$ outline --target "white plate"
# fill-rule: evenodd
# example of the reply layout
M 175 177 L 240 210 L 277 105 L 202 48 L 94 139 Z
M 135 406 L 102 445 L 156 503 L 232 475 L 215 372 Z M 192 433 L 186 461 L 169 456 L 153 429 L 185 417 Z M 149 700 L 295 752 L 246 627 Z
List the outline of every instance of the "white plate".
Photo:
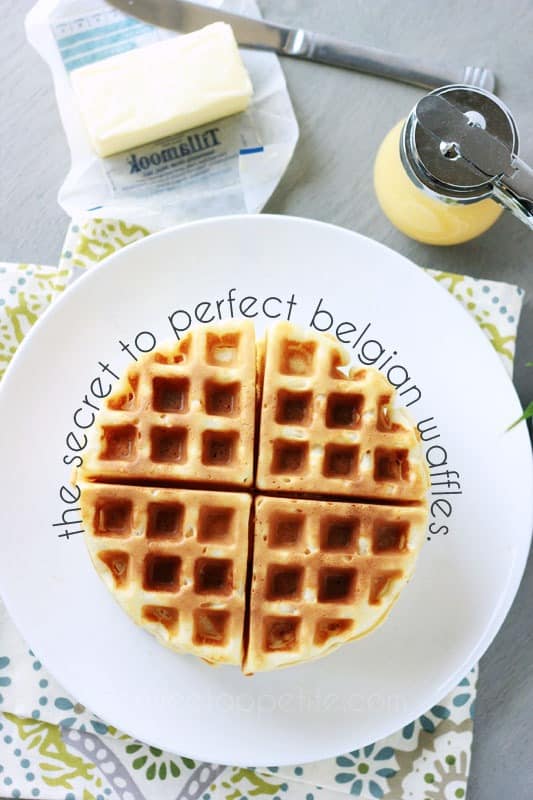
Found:
M 64 687 L 99 716 L 141 739 L 171 751 L 219 763 L 265 765 L 309 761 L 341 753 L 387 735 L 425 711 L 457 683 L 482 654 L 500 626 L 516 592 L 529 546 L 532 517 L 532 462 L 525 426 L 505 434 L 506 426 L 521 413 L 514 389 L 490 344 L 461 306 L 420 269 L 385 247 L 345 230 L 311 221 L 265 216 L 206 220 L 155 235 L 121 251 L 77 282 L 45 315 L 23 343 L 4 380 L 0 397 L 2 436 L 0 479 L 2 488 L 0 585 L 9 610 L 24 636 Z M 106 378 L 97 362 L 107 363 L 119 374 L 131 359 L 118 342 L 133 343 L 140 331 L 150 331 L 161 342 L 173 334 L 167 317 L 180 308 L 189 312 L 200 302 L 225 298 L 232 287 L 236 296 L 279 297 L 266 303 L 266 313 L 289 312 L 288 298 L 295 294 L 291 320 L 308 326 L 319 298 L 338 322 L 353 322 L 352 342 L 371 323 L 353 352 L 356 364 L 361 344 L 371 337 L 387 349 L 378 364 L 397 351 L 386 367 L 401 363 L 423 396 L 409 407 L 417 421 L 433 416 L 439 437 L 426 444 L 431 462 L 446 460 L 451 484 L 458 473 L 462 493 L 445 496 L 453 508 L 449 519 L 435 508 L 434 531 L 446 524 L 450 532 L 432 533 L 423 550 L 416 574 L 387 621 L 377 632 L 315 663 L 246 678 L 235 668 L 211 668 L 193 657 L 173 654 L 135 626 L 117 605 L 92 568 L 81 535 L 59 538 L 63 526 L 53 527 L 66 507 L 59 497 L 60 486 L 68 484 L 71 468 L 63 463 L 68 432 L 77 430 L 72 419 L 95 377 Z M 260 308 L 256 326 L 262 330 L 268 321 Z M 151 339 L 145 332 L 136 342 L 146 349 Z M 173 316 L 177 325 L 187 319 L 182 312 Z M 418 396 L 414 389 L 403 398 L 406 403 Z M 379 345 L 364 345 L 367 356 Z M 329 319 L 325 314 L 317 319 L 321 326 Z M 399 383 L 400 369 L 390 375 Z M 208 319 L 207 305 L 198 309 Z

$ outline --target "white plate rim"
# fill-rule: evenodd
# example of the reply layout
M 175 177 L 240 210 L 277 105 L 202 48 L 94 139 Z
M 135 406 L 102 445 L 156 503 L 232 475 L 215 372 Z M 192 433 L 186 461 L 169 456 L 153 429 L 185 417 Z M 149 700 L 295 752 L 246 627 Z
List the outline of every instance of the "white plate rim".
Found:
M 401 261 L 410 268 L 422 272 L 421 268 L 408 259 L 387 246 L 351 230 L 329 223 L 293 216 L 263 214 L 251 215 L 243 214 L 226 217 L 213 217 L 179 225 L 150 235 L 109 256 L 83 275 L 52 303 L 32 327 L 17 350 L 0 385 L 0 407 L 7 376 L 9 381 L 13 380 L 35 338 L 40 335 L 40 329 L 59 306 L 71 302 L 77 292 L 81 293 L 85 282 L 95 280 L 102 270 L 110 269 L 115 261 L 123 261 L 125 253 L 145 247 L 148 241 L 171 239 L 183 230 L 214 224 L 246 224 L 260 219 L 260 224 L 309 225 L 331 229 L 361 240 Z M 519 587 L 526 565 L 532 534 L 521 541 L 521 547 L 517 549 L 505 588 L 485 630 L 470 653 L 444 682 L 434 688 L 431 702 L 426 698 L 420 700 L 417 706 L 411 706 L 402 724 L 406 724 L 419 716 L 456 686 L 486 651 L 505 620 Z M 187 752 L 186 748 L 180 746 L 180 754 L 215 762 L 246 766 L 251 762 L 227 753 L 221 758 L 207 754 L 200 755 L 196 752 Z M 281 765 L 292 763 L 305 763 L 338 755 L 338 749 L 329 752 L 327 747 L 314 750 L 307 756 L 277 762 Z M 465 317 L 470 320 L 472 328 L 493 354 L 495 367 L 508 380 L 501 360 L 470 315 L 464 310 Z M 527 429 L 523 426 L 521 439 L 529 454 L 529 484 L 533 484 L 533 462 Z M 17 609 L 2 590 L 2 596 L 9 613 L 17 626 Z M 516 391 L 509 380 L 509 389 L 514 394 L 515 410 L 519 415 L 521 407 Z M 533 526 L 533 497 L 532 493 L 527 525 L 531 532 Z M 94 713 L 104 718 L 96 702 L 89 705 Z M 267 766 L 273 762 L 269 759 L 256 762 L 256 766 Z M 394 732 L 385 728 L 379 739 Z M 169 749 L 163 742 L 150 741 L 150 743 Z M 456 300 L 449 294 L 449 304 L 457 304 Z M 432 278 L 424 274 L 425 279 L 432 282 Z

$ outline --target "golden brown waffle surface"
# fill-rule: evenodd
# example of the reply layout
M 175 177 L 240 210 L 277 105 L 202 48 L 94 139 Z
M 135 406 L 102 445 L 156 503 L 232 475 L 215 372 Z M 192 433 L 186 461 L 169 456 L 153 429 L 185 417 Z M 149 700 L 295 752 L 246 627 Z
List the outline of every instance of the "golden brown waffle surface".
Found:
M 425 491 L 427 481 L 416 432 L 411 425 L 403 425 L 391 418 L 390 405 L 394 389 L 377 370 L 357 369 L 345 374 L 339 369 L 348 363 L 347 355 L 332 337 L 299 330 L 287 323 L 281 323 L 268 333 L 263 389 L 257 483 L 258 489 L 403 500 L 419 499 Z
M 393 408 L 394 389 L 379 372 L 368 368 L 346 372 L 347 355 L 333 338 L 281 322 L 270 330 L 265 341 L 257 342 L 251 322 L 235 322 L 192 330 L 184 339 L 141 358 L 124 376 L 100 412 L 78 475 L 86 542 L 96 570 L 125 611 L 164 644 L 181 652 L 193 653 L 210 662 L 242 665 L 247 674 L 313 659 L 373 630 L 386 616 L 412 574 L 424 538 L 428 476 L 416 430 L 405 414 Z
M 253 447 L 255 416 L 255 342 L 253 325 L 244 323 L 228 327 L 199 329 L 175 345 L 143 357 L 131 368 L 98 416 L 96 433 L 84 459 L 83 472 L 93 479 L 121 479 L 130 481 L 191 482 L 251 486 L 253 478 Z
M 245 587 L 248 551 L 248 533 L 251 496 L 244 493 L 198 491 L 186 489 L 168 489 L 95 483 L 83 485 L 83 505 L 87 544 L 96 569 L 121 605 L 138 624 L 144 626 L 166 645 L 185 652 L 192 652 L 208 660 L 237 664 L 241 663 L 245 601 Z
M 423 506 L 400 507 L 317 500 L 258 496 L 255 500 L 255 525 L 254 568 L 250 602 L 250 632 L 244 670 L 249 673 L 317 658 L 346 641 L 367 634 L 384 618 L 414 569 L 416 558 L 425 536 L 426 511 Z

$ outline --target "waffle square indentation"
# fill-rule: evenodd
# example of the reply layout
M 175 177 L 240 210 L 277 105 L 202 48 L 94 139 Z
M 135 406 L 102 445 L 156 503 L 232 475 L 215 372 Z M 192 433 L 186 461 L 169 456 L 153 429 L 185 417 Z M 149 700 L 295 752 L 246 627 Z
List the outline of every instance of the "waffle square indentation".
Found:
M 300 542 L 304 526 L 304 519 L 302 514 L 287 514 L 276 516 L 271 522 L 269 534 L 269 546 L 276 548 L 294 547 Z
M 409 454 L 407 449 L 395 449 L 377 448 L 374 457 L 374 477 L 376 481 L 390 481 L 399 482 L 403 480 L 407 480 L 409 476 Z
M 377 413 L 377 419 L 376 426 L 378 431 L 390 433 L 396 431 L 399 426 L 392 422 L 391 413 L 391 395 L 383 395 L 378 398 Z
M 308 444 L 304 442 L 298 442 L 282 440 L 275 440 L 273 448 L 272 472 L 276 474 L 300 474 L 304 472 L 307 466 L 308 452 Z
M 327 444 L 325 450 L 323 469 L 323 473 L 326 477 L 335 478 L 345 478 L 354 476 L 357 472 L 358 465 L 359 447 L 354 445 Z
M 199 594 L 206 594 L 227 595 L 231 594 L 233 587 L 233 578 L 232 561 L 228 559 L 201 558 L 196 560 L 194 570 L 194 584 L 195 592 Z
M 178 343 L 173 350 L 171 350 L 164 352 L 157 351 L 154 355 L 154 362 L 162 364 L 183 364 L 188 361 L 190 349 L 190 338 L 186 338 Z
M 166 463 L 185 463 L 187 456 L 187 429 L 178 427 L 162 427 L 154 426 L 151 432 L 151 456 L 154 461 Z
M 114 425 L 112 426 L 103 426 L 103 447 L 99 457 L 105 460 L 132 460 L 136 452 L 137 428 L 133 425 Z
M 188 378 L 182 377 L 155 377 L 152 384 L 153 392 L 153 404 L 154 410 L 160 412 L 183 413 L 187 412 L 189 405 L 189 396 L 190 382 Z
M 402 577 L 402 572 L 388 571 L 372 576 L 369 595 L 369 603 L 372 605 L 380 604 L 383 599 L 388 596 L 393 588 L 396 581 Z
M 129 565 L 130 558 L 128 553 L 120 551 L 105 551 L 100 553 L 99 554 L 99 558 L 108 568 L 113 578 L 116 587 L 119 588 L 127 584 L 128 579 Z
M 178 626 L 178 610 L 170 607 L 153 605 L 145 605 L 142 609 L 142 616 L 145 621 L 158 623 L 164 626 L 171 633 L 175 633 Z
M 409 528 L 409 524 L 405 522 L 396 522 L 378 521 L 374 524 L 372 540 L 372 549 L 374 553 L 401 552 L 405 550 L 407 545 L 407 537 Z
M 275 616 L 271 617 L 267 617 L 264 622 L 264 649 L 268 651 L 289 651 L 297 648 L 301 621 L 301 617 L 292 617 Z
M 280 564 L 271 564 L 268 570 L 266 590 L 266 599 L 270 601 L 284 599 L 296 599 L 300 597 L 302 589 L 304 569 L 300 567 L 296 567 Z
M 172 503 L 150 503 L 148 506 L 147 538 L 181 538 L 184 513 L 184 506 L 180 503 Z
M 234 509 L 230 508 L 203 507 L 200 511 L 198 523 L 198 530 L 197 537 L 198 541 L 203 543 L 214 542 L 224 544 L 229 544 L 233 539 L 233 525 L 235 513 Z
M 286 340 L 282 343 L 281 350 L 280 373 L 287 375 L 312 375 L 314 370 L 314 361 L 316 346 L 316 342 L 307 342 Z
M 275 420 L 278 424 L 285 425 L 295 425 L 308 426 L 311 420 L 311 410 L 312 392 L 296 392 L 284 390 L 280 390 L 277 396 L 277 400 Z
M 106 501 L 97 507 L 95 531 L 96 535 L 116 535 L 123 536 L 129 534 L 131 530 L 132 502 L 128 500 L 117 500 Z
M 324 551 L 335 551 L 344 550 L 352 552 L 355 551 L 356 539 L 359 527 L 359 520 L 340 518 L 329 518 L 324 520 L 321 526 L 320 535 L 320 549 Z
M 339 603 L 352 601 L 354 596 L 356 580 L 356 570 L 352 568 L 330 567 L 319 569 L 318 601 L 322 603 Z
M 205 394 L 205 407 L 207 414 L 216 416 L 233 417 L 238 416 L 240 409 L 240 385 L 237 383 L 224 383 L 213 381 L 207 381 L 204 388 Z
M 329 396 L 326 411 L 326 427 L 331 428 L 356 429 L 360 425 L 364 399 L 363 395 L 355 394 L 334 393 Z
M 238 364 L 238 354 L 240 335 L 237 333 L 218 334 L 208 333 L 206 339 L 206 359 L 208 364 L 221 367 L 229 367 Z
M 176 592 L 179 588 L 181 561 L 180 557 L 160 554 L 150 554 L 145 557 L 144 566 L 144 576 L 143 585 L 146 590 Z
M 236 453 L 239 434 L 235 431 L 224 432 L 222 431 L 204 431 L 202 438 L 202 462 L 204 465 L 223 466 L 232 465 L 236 457 Z
M 354 624 L 354 619 L 336 619 L 323 619 L 318 621 L 315 628 L 314 643 L 317 645 L 323 645 L 332 638 L 345 634 L 353 628 Z
M 129 390 L 122 394 L 110 397 L 107 401 L 107 407 L 112 410 L 133 410 L 136 406 L 136 396 L 139 378 L 138 375 L 128 375 Z
M 221 610 L 195 609 L 193 616 L 193 639 L 196 645 L 200 645 L 223 646 L 227 639 L 227 632 L 229 620 L 229 612 Z

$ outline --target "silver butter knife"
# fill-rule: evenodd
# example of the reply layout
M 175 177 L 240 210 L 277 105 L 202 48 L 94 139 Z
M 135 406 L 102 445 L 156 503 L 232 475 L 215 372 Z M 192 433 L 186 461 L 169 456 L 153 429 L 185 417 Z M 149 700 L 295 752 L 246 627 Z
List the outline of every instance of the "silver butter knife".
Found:
M 190 32 L 216 21 L 226 22 L 231 25 L 239 45 L 255 49 L 272 51 L 281 55 L 304 59 L 380 76 L 425 88 L 435 88 L 450 84 L 460 83 L 479 87 L 494 92 L 495 76 L 491 70 L 474 66 L 456 67 L 445 65 L 436 65 L 328 36 L 247 17 L 185 0 L 107 0 L 110 4 L 125 13 L 157 26 L 186 33 Z

